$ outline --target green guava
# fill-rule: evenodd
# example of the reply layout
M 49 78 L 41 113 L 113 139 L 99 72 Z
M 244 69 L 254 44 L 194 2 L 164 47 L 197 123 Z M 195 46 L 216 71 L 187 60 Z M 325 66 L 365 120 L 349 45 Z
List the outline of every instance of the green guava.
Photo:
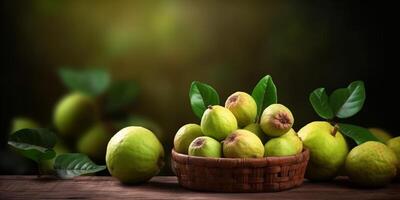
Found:
M 239 127 L 244 127 L 250 124 L 255 122 L 257 115 L 257 106 L 255 101 L 252 96 L 244 92 L 235 92 L 235 93 L 228 97 L 225 103 L 225 107 L 229 109 L 234 115 L 236 117 L 237 121 Z
M 398 169 L 397 174 L 397 175 L 400 179 L 400 136 L 390 139 L 387 143 L 387 146 L 395 153 L 399 161 Z
M 27 128 L 34 129 L 34 128 L 38 128 L 40 127 L 38 123 L 31 119 L 26 117 L 16 117 L 12 120 L 11 127 L 11 132 L 9 133 L 13 133 L 19 130 Z
M 56 105 L 53 117 L 54 124 L 61 136 L 70 138 L 74 138 L 78 136 L 92 126 L 94 122 L 98 121 L 98 111 L 97 106 L 94 100 L 90 97 L 78 92 L 76 92 L 67 95 L 60 100 Z
M 385 131 L 385 130 L 378 128 L 368 128 L 369 131 L 376 137 L 381 141 L 385 143 L 392 138 L 392 135 Z
M 264 146 L 259 138 L 253 133 L 247 130 L 241 129 L 235 131 L 226 138 L 223 142 L 223 153 L 224 157 L 231 158 L 260 158 L 264 156 Z
M 277 137 L 282 135 L 288 132 L 292 127 L 294 122 L 294 118 L 291 112 L 288 108 L 281 104 L 272 104 L 266 108 L 263 112 L 261 116 L 260 125 L 262 129 L 265 134 L 271 137 Z
M 188 148 L 192 141 L 198 137 L 203 136 L 203 134 L 199 125 L 195 124 L 187 124 L 183 126 L 177 131 L 177 132 L 174 138 L 174 147 L 175 151 L 179 153 L 188 154 Z
M 247 125 L 247 126 L 243 128 L 253 133 L 258 136 L 262 143 L 265 144 L 268 139 L 267 135 L 263 132 L 259 124 L 255 123 L 254 123 Z
M 295 129 L 290 129 L 289 132 L 288 132 L 284 135 L 290 139 L 288 140 L 292 140 L 292 142 L 296 145 L 294 146 L 298 148 L 296 148 L 296 152 L 299 153 L 303 151 L 303 143 L 298 135 L 294 130 Z
M 135 126 L 131 126 L 122 129 L 111 138 L 107 146 L 106 159 L 106 165 L 111 175 L 123 183 L 128 184 L 132 184 L 144 182 L 157 175 L 164 164 L 164 150 L 162 145 L 154 134 L 149 130 L 142 127 Z
M 201 128 L 204 135 L 207 136 L 211 137 L 219 141 L 221 141 L 224 139 L 235 130 L 237 129 L 237 121 L 235 117 L 232 112 L 228 109 L 224 107 L 217 105 L 213 105 L 215 106 L 208 106 L 208 108 L 204 113 L 201 120 Z
M 220 142 L 210 137 L 206 136 L 200 136 L 202 137 L 198 137 L 194 140 L 193 140 L 189 146 L 188 150 L 188 154 L 191 156 L 210 157 L 218 158 L 221 157 L 221 152 L 222 150 Z
M 388 147 L 384 144 L 379 142 L 373 141 L 368 141 L 352 149 L 348 155 L 345 164 L 345 168 L 350 180 L 358 185 L 366 187 L 379 187 L 387 185 L 396 175 L 397 169 L 399 162 L 394 152 Z
M 290 156 L 295 155 L 301 152 L 303 147 L 302 142 L 298 136 L 296 134 L 292 128 L 289 132 L 279 137 L 270 139 L 265 145 L 265 152 L 264 154 L 266 157 L 271 156 Z
M 93 160 L 99 163 L 104 163 L 107 145 L 109 141 L 113 134 L 113 130 L 110 126 L 103 122 L 98 122 L 93 126 L 86 131 L 78 140 L 76 146 L 78 152 L 83 153 L 87 155 Z
M 310 153 L 310 159 L 307 167 L 306 174 L 306 178 L 316 181 L 320 181 L 329 180 L 333 178 L 337 175 L 339 168 L 343 165 L 345 160 L 348 153 L 348 147 L 344 137 L 338 130 L 329 123 L 324 121 L 316 121 L 308 124 L 299 130 L 298 135 L 301 139 L 305 147 L 309 149 Z

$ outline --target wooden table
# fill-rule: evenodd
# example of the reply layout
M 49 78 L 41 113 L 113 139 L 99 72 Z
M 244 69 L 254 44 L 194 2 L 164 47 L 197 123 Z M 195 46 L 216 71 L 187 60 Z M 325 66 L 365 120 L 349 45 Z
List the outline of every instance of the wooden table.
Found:
M 331 182 L 323 183 L 314 183 L 306 182 L 300 187 L 291 190 L 274 193 L 217 193 L 195 192 L 182 188 L 178 185 L 176 177 L 170 176 L 161 176 L 155 177 L 147 183 L 133 186 L 128 186 L 120 184 L 116 179 L 109 177 L 82 176 L 67 180 L 59 180 L 51 178 L 41 178 L 39 179 L 35 176 L 0 176 L 0 200 L 9 199 L 120 199 L 124 198 L 135 199 L 192 199 L 199 200 L 204 199 L 208 200 L 215 199 L 259 199 L 280 200 L 293 199 L 300 200 L 305 199 L 309 200 L 316 199 L 337 199 L 342 200 L 351 199 L 356 200 L 377 199 L 381 200 L 388 199 L 400 199 L 400 182 L 392 183 L 388 187 L 379 189 L 359 189 L 351 187 L 347 180 L 342 178 Z

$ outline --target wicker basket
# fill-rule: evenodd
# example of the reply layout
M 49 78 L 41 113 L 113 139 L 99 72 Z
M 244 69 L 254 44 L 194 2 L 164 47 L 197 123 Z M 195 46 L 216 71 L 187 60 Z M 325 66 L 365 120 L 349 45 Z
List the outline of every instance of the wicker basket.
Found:
M 178 153 L 172 150 L 172 167 L 178 178 L 179 184 L 183 187 L 194 190 L 202 191 L 225 192 L 274 192 L 289 189 L 301 185 L 303 181 L 306 168 L 309 158 L 309 151 L 305 149 L 300 153 L 294 156 L 280 157 L 250 158 L 209 158 L 190 156 Z

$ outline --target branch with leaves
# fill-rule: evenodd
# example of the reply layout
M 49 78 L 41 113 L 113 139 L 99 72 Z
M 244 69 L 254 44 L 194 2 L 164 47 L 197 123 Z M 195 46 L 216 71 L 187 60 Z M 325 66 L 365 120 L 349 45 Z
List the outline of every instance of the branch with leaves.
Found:
M 366 97 L 365 89 L 363 81 L 355 81 L 350 84 L 347 88 L 340 88 L 335 90 L 329 96 L 324 88 L 318 88 L 313 91 L 309 96 L 309 100 L 316 113 L 322 118 L 326 120 L 339 129 L 339 131 L 349 138 L 355 141 L 358 145 L 368 141 L 380 141 L 367 129 L 356 125 L 341 123 L 337 123 L 336 118 L 342 119 L 351 117 L 358 113 L 362 108 L 364 104 Z

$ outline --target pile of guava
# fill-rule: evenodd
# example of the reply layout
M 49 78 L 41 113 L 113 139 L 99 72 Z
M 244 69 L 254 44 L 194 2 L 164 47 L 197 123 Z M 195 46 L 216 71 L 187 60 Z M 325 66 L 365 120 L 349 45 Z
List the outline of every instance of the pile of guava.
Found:
M 391 182 L 394 178 L 400 174 L 400 137 L 391 138 L 390 134 L 385 133 L 389 138 L 386 139 L 386 144 L 383 140 L 379 141 L 367 141 L 361 144 L 357 145 L 351 149 L 348 142 L 339 130 L 328 122 L 324 121 L 316 121 L 308 124 L 299 130 L 298 134 L 302 141 L 305 148 L 310 149 L 310 158 L 305 175 L 307 179 L 314 181 L 329 181 L 338 176 L 348 176 L 351 182 L 358 186 L 365 187 L 381 187 L 386 185 Z
M 194 156 L 216 158 L 260 158 L 268 156 L 289 156 L 298 154 L 304 149 L 300 139 L 292 128 L 294 121 L 293 115 L 289 109 L 281 104 L 272 104 L 265 108 L 262 113 L 260 119 L 257 119 L 257 105 L 252 96 L 244 92 L 235 92 L 226 99 L 225 106 L 215 105 L 209 105 L 202 115 L 200 124 L 191 123 L 182 126 L 175 135 L 174 140 L 174 150 L 179 153 Z

